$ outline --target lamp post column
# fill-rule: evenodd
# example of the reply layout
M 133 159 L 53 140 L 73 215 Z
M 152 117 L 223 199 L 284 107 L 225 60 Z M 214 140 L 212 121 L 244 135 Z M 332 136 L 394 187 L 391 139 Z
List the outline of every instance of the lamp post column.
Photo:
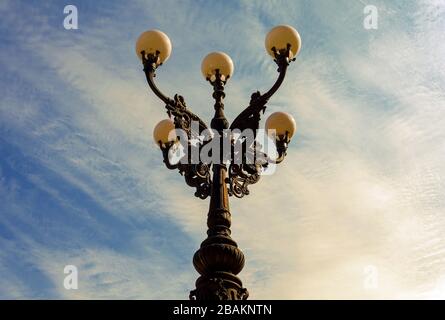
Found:
M 222 162 L 223 156 L 221 151 L 221 158 L 219 162 L 212 165 L 213 179 L 211 189 L 211 196 L 207 222 L 208 229 L 207 233 L 208 237 L 202 243 L 199 250 L 195 254 L 193 258 L 193 264 L 195 268 L 201 275 L 196 282 L 196 289 L 190 292 L 190 299 L 203 300 L 238 300 L 247 299 L 248 293 L 247 289 L 243 288 L 241 280 L 236 276 L 244 267 L 245 259 L 242 251 L 238 248 L 237 244 L 231 237 L 231 215 L 229 207 L 229 199 L 226 181 L 227 173 L 226 165 Z M 223 101 L 224 95 L 224 82 L 218 72 L 217 72 L 215 81 L 211 82 L 214 88 L 213 96 L 215 100 L 215 115 L 211 123 L 211 128 L 217 131 L 220 142 L 220 150 L 222 150 L 224 129 L 228 129 L 228 123 L 223 113 L 224 106 Z

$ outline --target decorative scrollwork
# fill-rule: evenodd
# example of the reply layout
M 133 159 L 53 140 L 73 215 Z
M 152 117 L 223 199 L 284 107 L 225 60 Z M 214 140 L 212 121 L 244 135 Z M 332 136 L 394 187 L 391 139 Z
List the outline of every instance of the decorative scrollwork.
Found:
M 169 117 L 174 117 L 175 128 L 184 130 L 187 134 L 189 140 L 197 138 L 203 130 L 207 129 L 207 125 L 196 115 L 189 110 L 186 105 L 184 98 L 180 95 L 176 94 L 174 97 L 174 100 L 170 101 L 170 103 L 166 104 L 167 113 Z M 193 121 L 199 123 L 198 131 L 193 131 L 192 123 Z
M 205 200 L 210 194 L 211 182 L 210 165 L 202 163 L 195 164 L 191 164 L 187 161 L 181 161 L 181 158 L 177 163 L 173 164 L 170 161 L 170 152 L 173 148 L 177 148 L 177 144 L 173 143 L 169 143 L 169 144 L 161 146 L 161 148 L 164 160 L 163 160 L 167 168 L 171 170 L 178 169 L 179 173 L 183 176 L 187 184 L 191 187 L 196 188 L 195 196 Z
M 246 129 L 251 129 L 255 132 L 259 127 L 259 123 L 261 119 L 260 114 L 265 112 L 267 100 L 262 99 L 259 90 L 251 95 L 251 99 L 248 107 L 241 112 L 235 119 L 232 123 L 230 127 L 231 130 L 238 129 L 242 131 Z
M 180 172 L 184 175 L 186 183 L 190 186 L 196 188 L 195 196 L 205 200 L 210 194 L 211 179 L 210 172 L 210 167 L 206 164 L 199 163 L 201 164 L 194 164 L 184 166 L 187 168 L 180 168 Z
M 231 164 L 229 167 L 229 176 L 228 180 L 229 184 L 229 195 L 234 196 L 241 199 L 244 195 L 248 195 L 249 191 L 248 186 L 257 183 L 260 179 L 261 175 L 259 170 L 253 165 L 237 164 Z
M 203 130 L 207 129 L 207 127 L 201 119 L 189 110 L 187 108 L 183 97 L 177 94 L 174 97 L 174 102 L 166 105 L 167 113 L 170 117 L 174 117 L 175 128 L 180 129 L 186 132 L 188 138 L 186 147 L 189 148 L 192 139 L 197 139 Z M 178 167 L 180 174 L 184 176 L 187 185 L 196 188 L 195 196 L 204 199 L 210 195 L 211 177 L 209 165 L 203 163 L 193 164 L 187 159 L 186 163 L 179 163 Z M 199 122 L 199 127 L 195 131 L 192 125 L 192 121 Z

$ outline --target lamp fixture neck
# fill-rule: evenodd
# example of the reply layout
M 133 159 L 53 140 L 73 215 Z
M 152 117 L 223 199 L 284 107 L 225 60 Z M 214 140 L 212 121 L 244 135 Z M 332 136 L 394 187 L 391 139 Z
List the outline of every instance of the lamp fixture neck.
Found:
M 224 75 L 220 74 L 219 70 L 217 68 L 215 75 L 208 80 L 213 87 L 213 95 L 212 95 L 215 100 L 214 108 L 216 113 L 211 121 L 211 128 L 217 130 L 220 134 L 225 129 L 229 128 L 229 124 L 224 114 L 224 105 L 223 101 L 225 97 L 224 87 L 227 80 Z

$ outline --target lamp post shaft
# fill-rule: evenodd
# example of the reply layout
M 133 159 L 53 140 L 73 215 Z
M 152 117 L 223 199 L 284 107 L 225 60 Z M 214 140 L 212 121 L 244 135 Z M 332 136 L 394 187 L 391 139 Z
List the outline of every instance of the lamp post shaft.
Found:
M 229 207 L 229 199 L 226 181 L 227 175 L 227 170 L 226 165 L 221 162 L 219 163 L 214 163 L 212 167 L 213 173 L 213 179 L 211 187 L 211 196 L 207 221 L 208 230 L 207 232 L 208 238 L 201 243 L 201 247 L 195 254 L 193 260 L 194 267 L 201 275 L 196 282 L 196 289 L 190 292 L 190 298 L 198 300 L 238 300 L 247 299 L 248 295 L 247 290 L 242 287 L 242 282 L 236 275 L 241 271 L 244 266 L 245 260 L 243 253 L 238 247 L 236 242 L 231 238 L 231 215 Z M 214 90 L 213 96 L 215 100 L 215 115 L 211 122 L 211 127 L 219 133 L 220 145 L 222 145 L 223 134 L 223 130 L 228 128 L 228 122 L 223 113 L 224 106 L 223 101 L 224 95 L 224 83 L 217 72 L 216 80 L 212 82 Z

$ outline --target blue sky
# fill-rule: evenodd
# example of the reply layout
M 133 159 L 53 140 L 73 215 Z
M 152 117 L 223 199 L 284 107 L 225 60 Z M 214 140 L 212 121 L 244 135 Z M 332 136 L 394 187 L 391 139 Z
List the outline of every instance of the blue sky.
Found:
M 212 117 L 211 89 L 200 74 L 200 61 L 210 51 L 224 51 L 232 57 L 236 70 L 226 89 L 226 114 L 230 121 L 245 107 L 252 92 L 267 89 L 276 77 L 276 67 L 264 49 L 264 37 L 275 24 L 290 24 L 299 31 L 304 45 L 280 92 L 270 101 L 267 113 L 280 110 L 293 113 L 299 129 L 291 144 L 287 158 L 274 175 L 264 177 L 244 200 L 232 199 L 233 235 L 248 259 L 241 276 L 252 298 L 445 298 L 445 182 L 445 108 L 445 2 L 440 0 L 408 1 L 173 1 L 0 1 L 0 221 L 0 298 L 186 299 L 197 275 L 190 260 L 205 234 L 205 221 L 208 203 L 195 198 L 180 175 L 163 167 L 161 155 L 151 138 L 153 126 L 165 116 L 163 106 L 149 91 L 133 47 L 140 32 L 157 28 L 169 35 L 173 46 L 171 58 L 156 72 L 159 85 L 167 94 L 182 93 L 191 109 L 205 119 Z M 78 6 L 79 30 L 63 29 L 63 9 L 68 3 Z M 79 272 L 79 290 L 67 290 L 63 287 L 64 265 L 77 265 Z M 363 8 L 368 4 L 377 6 L 379 15 L 378 30 L 365 30 Z M 378 271 L 378 287 L 370 289 L 364 285 L 369 265 Z

